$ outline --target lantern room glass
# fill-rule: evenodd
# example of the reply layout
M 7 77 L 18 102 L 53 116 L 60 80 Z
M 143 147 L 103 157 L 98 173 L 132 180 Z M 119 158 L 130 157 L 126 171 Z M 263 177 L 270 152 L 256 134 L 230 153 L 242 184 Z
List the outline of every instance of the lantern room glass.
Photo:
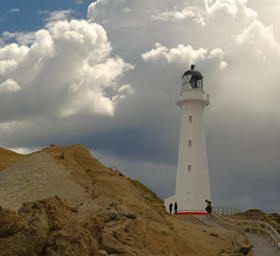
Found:
M 183 76 L 182 77 L 182 88 L 183 90 L 188 89 L 203 89 L 203 77 L 199 71 L 195 70 L 195 65 L 191 65 L 191 69 L 185 72 Z

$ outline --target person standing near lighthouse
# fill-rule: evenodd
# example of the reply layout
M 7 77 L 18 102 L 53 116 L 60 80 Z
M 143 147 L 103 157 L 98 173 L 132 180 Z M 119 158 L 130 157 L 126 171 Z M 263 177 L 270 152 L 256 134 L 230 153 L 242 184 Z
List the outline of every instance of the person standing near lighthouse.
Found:
M 178 206 L 177 202 L 175 202 L 174 207 L 175 215 L 179 214 L 178 213 Z
M 209 95 L 204 91 L 203 78 L 202 74 L 199 71 L 195 70 L 195 65 L 192 65 L 190 70 L 185 72 L 182 77 L 182 86 L 179 99 L 177 103 L 181 110 L 181 119 L 178 156 L 177 171 L 177 175 L 175 195 L 165 200 L 165 204 L 176 201 L 180 206 L 179 214 L 207 214 L 205 207 L 205 200 L 207 197 L 211 202 L 210 186 L 209 182 L 208 165 L 203 116 L 205 107 L 209 105 Z

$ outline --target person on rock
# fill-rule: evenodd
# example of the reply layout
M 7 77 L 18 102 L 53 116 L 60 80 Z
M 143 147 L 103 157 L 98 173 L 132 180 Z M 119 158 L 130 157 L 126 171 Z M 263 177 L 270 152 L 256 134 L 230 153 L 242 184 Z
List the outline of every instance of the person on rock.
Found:
M 170 203 L 169 206 L 169 211 L 172 216 L 173 204 L 173 203 Z
M 174 207 L 175 215 L 177 215 L 178 211 L 178 206 L 177 202 L 175 202 Z
M 208 204 L 207 205 L 205 209 L 209 215 L 210 213 L 211 215 L 212 209 L 212 205 L 211 201 L 207 200 L 204 201 Z

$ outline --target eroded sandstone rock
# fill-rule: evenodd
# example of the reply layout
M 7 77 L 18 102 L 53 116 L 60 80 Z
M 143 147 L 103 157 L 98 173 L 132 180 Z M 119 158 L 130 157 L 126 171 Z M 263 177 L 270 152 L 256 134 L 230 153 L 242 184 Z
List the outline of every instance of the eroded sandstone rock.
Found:
M 103 222 L 97 218 L 91 217 L 82 217 L 73 214 L 66 202 L 57 197 L 53 197 L 46 200 L 25 204 L 20 208 L 19 213 L 4 209 L 0 209 L 0 223 L 2 224 L 0 230 L 0 246 L 1 256 L 37 256 L 41 255 L 48 256 L 70 256 L 74 255 L 85 256 L 89 256 L 96 255 L 98 250 L 102 235 L 103 229 Z

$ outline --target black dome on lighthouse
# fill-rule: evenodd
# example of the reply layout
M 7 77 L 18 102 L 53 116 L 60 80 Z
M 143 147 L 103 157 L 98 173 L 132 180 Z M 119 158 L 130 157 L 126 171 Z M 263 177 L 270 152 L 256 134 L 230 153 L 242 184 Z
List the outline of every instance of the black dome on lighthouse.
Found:
M 197 70 L 195 70 L 195 65 L 191 65 L 191 69 L 187 71 L 183 74 L 183 77 L 189 75 L 193 76 L 191 77 L 196 77 L 198 81 L 199 80 L 203 79 L 203 77 L 201 73 Z

